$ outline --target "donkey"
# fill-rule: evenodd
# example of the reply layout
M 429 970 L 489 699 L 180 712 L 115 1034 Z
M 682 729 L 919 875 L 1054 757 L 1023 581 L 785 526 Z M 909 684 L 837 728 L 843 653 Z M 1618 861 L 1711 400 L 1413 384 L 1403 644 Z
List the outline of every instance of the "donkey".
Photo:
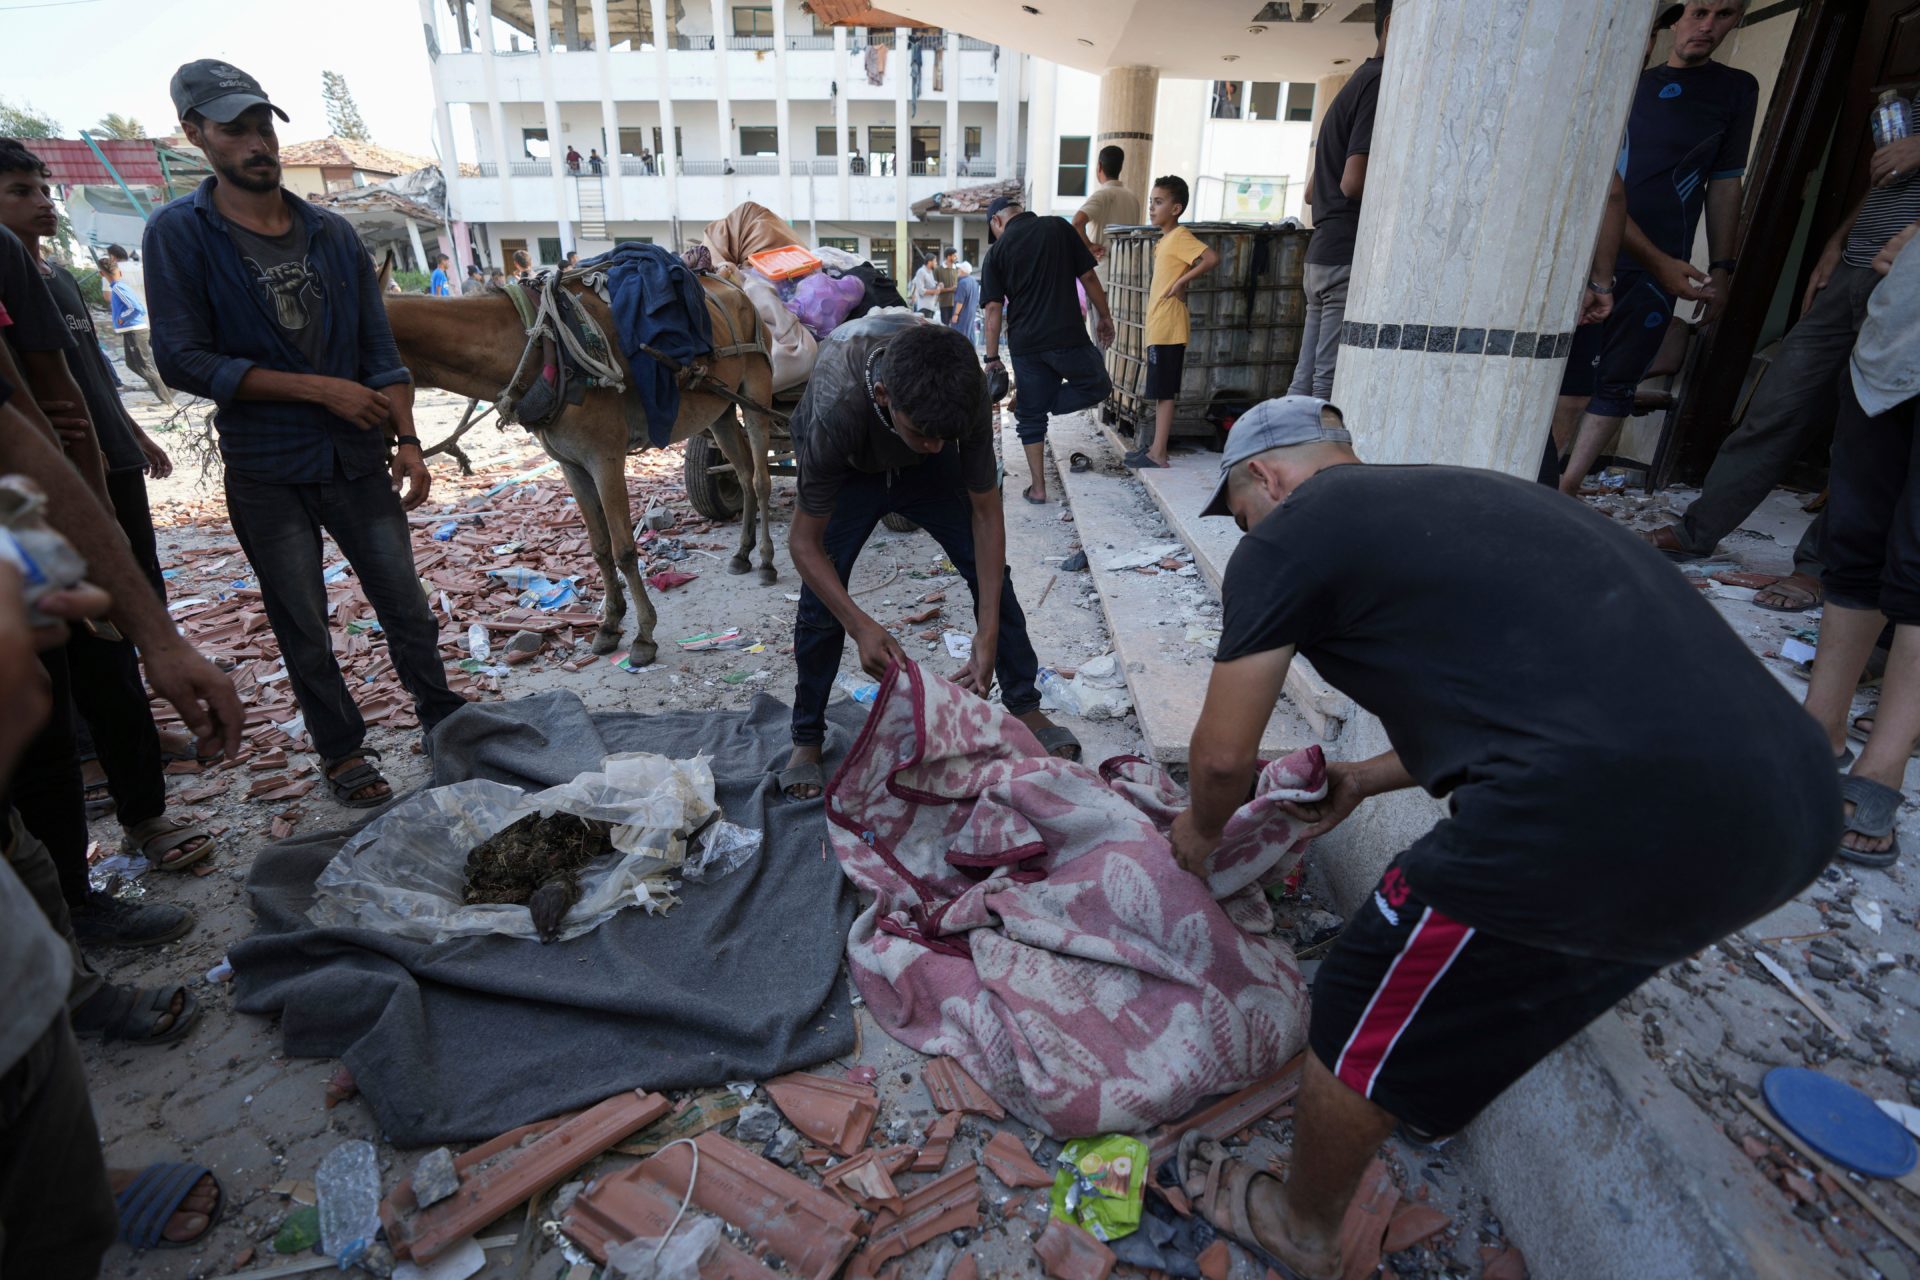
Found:
M 543 450 L 558 463 L 579 508 L 605 588 L 605 604 L 592 651 L 610 653 L 621 639 L 626 608 L 622 579 L 637 603 L 638 630 L 628 655 L 634 667 L 654 661 L 657 613 L 640 574 L 624 466 L 628 445 L 627 417 L 619 393 L 594 387 L 581 404 L 566 406 L 548 425 L 533 432 Z M 388 292 L 393 263 L 390 254 L 378 275 L 400 356 L 419 384 L 486 401 L 495 401 L 513 376 L 526 345 L 525 329 L 511 300 L 501 292 L 453 299 Z M 732 574 L 747 574 L 758 530 L 760 582 L 776 582 L 770 518 L 772 481 L 767 459 L 771 427 L 764 413 L 746 409 L 736 418 L 734 403 L 695 384 L 684 389 L 670 442 L 679 443 L 711 429 L 722 453 L 740 477 L 744 503 L 740 544 L 727 566 Z M 749 296 L 715 277 L 701 276 L 715 335 L 765 336 Z M 772 402 L 770 358 L 756 352 L 712 360 L 706 370 L 735 394 L 759 406 Z M 597 295 L 574 282 L 566 286 L 613 342 L 616 331 L 609 310 Z

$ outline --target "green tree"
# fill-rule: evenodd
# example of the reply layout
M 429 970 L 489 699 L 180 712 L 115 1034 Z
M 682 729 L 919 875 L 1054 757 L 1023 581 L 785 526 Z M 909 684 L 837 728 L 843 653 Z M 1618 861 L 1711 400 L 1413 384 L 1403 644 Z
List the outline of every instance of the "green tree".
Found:
M 148 135 L 143 125 L 135 118 L 124 116 L 117 113 L 109 113 L 101 118 L 96 127 L 97 132 L 114 139 L 133 140 L 147 139 Z
M 361 116 L 343 74 L 323 69 L 323 94 L 331 133 L 338 137 L 362 141 L 372 141 L 371 133 Z
M 60 136 L 61 126 L 57 121 L 26 103 L 15 104 L 12 100 L 0 96 L 0 136 L 22 139 L 53 138 Z

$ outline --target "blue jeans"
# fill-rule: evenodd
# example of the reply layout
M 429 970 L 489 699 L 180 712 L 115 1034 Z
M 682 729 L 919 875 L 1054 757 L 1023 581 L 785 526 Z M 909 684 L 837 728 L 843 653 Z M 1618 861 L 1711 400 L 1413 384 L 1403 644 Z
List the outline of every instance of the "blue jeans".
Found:
M 328 532 L 355 573 L 380 623 L 397 677 L 413 697 L 424 733 L 465 704 L 448 686 L 438 648 L 439 626 L 426 604 L 415 568 L 407 519 L 384 471 L 348 480 L 336 459 L 333 479 L 316 485 L 263 482 L 229 468 L 225 478 L 227 505 L 235 534 L 252 567 L 314 749 L 328 762 L 354 753 L 364 740 L 366 726 L 334 656 L 329 628 L 321 533 Z
M 1011 357 L 1016 389 L 1016 428 L 1021 445 L 1038 444 L 1045 439 L 1050 414 L 1067 414 L 1100 404 L 1113 390 L 1100 349 L 1090 342 L 1077 346 Z
M 841 487 L 824 535 L 824 548 L 842 584 L 847 583 L 858 555 L 883 515 L 897 513 L 911 519 L 937 541 L 978 601 L 970 500 L 960 475 L 957 453 L 948 449 L 919 465 L 889 473 L 853 476 Z M 795 622 L 795 657 L 798 673 L 792 720 L 792 739 L 795 744 L 820 744 L 825 738 L 825 710 L 844 649 L 845 630 L 813 590 L 803 585 Z M 1037 709 L 1041 700 L 1035 684 L 1038 666 L 1009 570 L 1003 578 L 996 669 L 1003 706 L 1016 716 Z

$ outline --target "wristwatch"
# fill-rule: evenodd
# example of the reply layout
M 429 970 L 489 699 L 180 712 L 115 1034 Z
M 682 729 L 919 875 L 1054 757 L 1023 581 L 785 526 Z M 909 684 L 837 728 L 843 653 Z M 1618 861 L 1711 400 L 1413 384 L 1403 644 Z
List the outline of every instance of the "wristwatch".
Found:
M 411 445 L 417 447 L 421 447 L 421 439 L 415 435 L 399 435 L 393 438 L 393 443 L 396 448 Z
M 991 354 L 986 356 L 983 363 L 987 365 L 998 364 L 1003 363 L 997 354 Z
M 1730 274 L 1734 273 L 1737 267 L 1737 259 L 1730 258 L 1711 261 L 1709 265 L 1709 270 L 1725 270 Z
M 1604 285 L 1589 279 L 1587 286 L 1589 290 L 1597 294 L 1604 295 L 1610 295 L 1615 290 L 1611 281 Z

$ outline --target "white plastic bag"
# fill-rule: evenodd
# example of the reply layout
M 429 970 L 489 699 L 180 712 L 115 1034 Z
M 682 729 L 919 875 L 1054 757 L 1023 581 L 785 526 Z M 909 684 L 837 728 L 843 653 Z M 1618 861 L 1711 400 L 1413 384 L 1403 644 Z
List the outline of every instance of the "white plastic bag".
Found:
M 430 789 L 404 801 L 350 839 L 319 877 L 309 918 L 321 926 L 366 928 L 429 942 L 492 934 L 532 939 L 538 936 L 525 905 L 464 903 L 469 851 L 514 822 L 534 814 L 566 813 L 611 824 L 610 840 L 618 854 L 592 863 L 580 876 L 581 896 L 564 919 L 561 941 L 587 933 L 623 908 L 643 905 L 651 912 L 672 906 L 679 879 L 711 879 L 737 869 L 760 847 L 761 834 L 720 820 L 708 759 L 674 760 L 647 752 L 607 756 L 601 770 L 535 794 L 477 778 Z M 688 836 L 696 831 L 695 850 L 689 858 Z

